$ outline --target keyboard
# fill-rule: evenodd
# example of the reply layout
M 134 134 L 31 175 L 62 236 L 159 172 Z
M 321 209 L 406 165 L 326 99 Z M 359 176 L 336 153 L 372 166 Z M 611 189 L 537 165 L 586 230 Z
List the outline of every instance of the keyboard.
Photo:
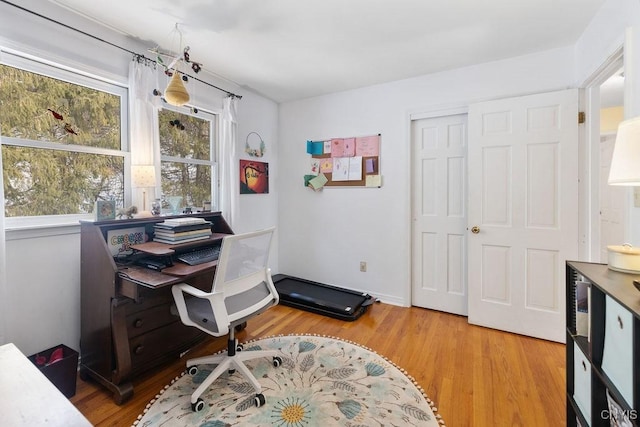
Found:
M 190 265 L 195 265 L 217 260 L 219 256 L 220 251 L 220 247 L 213 246 L 211 247 L 207 247 L 180 254 L 177 257 L 178 260 Z

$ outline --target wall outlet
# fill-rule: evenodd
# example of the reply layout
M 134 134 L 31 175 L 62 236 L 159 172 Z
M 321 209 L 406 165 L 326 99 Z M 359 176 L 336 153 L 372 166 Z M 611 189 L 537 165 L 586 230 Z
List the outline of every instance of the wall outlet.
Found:
M 367 270 L 367 263 L 365 261 L 361 261 L 360 264 L 360 271 L 362 272 L 366 272 Z

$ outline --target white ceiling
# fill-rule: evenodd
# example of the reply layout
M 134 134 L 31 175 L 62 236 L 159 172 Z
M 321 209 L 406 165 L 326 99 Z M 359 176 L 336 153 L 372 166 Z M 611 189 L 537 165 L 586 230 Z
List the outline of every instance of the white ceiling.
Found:
M 151 48 L 157 46 L 177 53 L 182 46 L 190 46 L 191 60 L 203 63 L 203 72 L 210 72 L 279 102 L 298 99 L 412 77 L 571 45 L 575 43 L 604 0 L 248 0 L 112 0 L 108 2 L 80 0 L 49 0 L 141 40 Z

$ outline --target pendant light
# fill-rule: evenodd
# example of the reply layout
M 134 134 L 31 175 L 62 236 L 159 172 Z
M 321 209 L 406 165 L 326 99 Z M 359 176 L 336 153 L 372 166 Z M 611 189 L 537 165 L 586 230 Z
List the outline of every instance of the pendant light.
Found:
M 189 101 L 190 97 L 184 85 L 180 74 L 176 68 L 170 81 L 165 90 L 165 100 L 170 104 L 176 106 L 182 106 Z

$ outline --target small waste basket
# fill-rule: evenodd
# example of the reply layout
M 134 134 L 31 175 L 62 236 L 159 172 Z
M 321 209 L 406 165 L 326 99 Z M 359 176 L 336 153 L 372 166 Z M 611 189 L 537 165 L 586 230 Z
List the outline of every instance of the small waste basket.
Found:
M 76 394 L 76 385 L 78 361 L 78 352 L 62 344 L 60 344 L 51 348 L 30 356 L 28 358 L 68 399 Z

